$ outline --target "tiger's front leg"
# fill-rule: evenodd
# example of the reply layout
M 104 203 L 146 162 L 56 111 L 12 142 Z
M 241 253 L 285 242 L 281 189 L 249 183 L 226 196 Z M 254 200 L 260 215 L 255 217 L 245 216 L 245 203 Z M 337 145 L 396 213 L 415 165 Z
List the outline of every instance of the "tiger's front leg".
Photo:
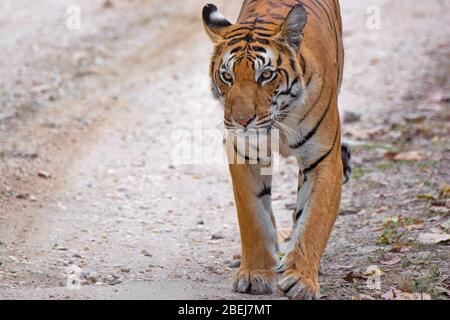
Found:
M 241 241 L 241 265 L 234 277 L 233 287 L 236 292 L 256 294 L 269 294 L 276 291 L 277 275 L 273 270 L 278 261 L 277 250 L 277 234 L 275 222 L 273 218 L 271 203 L 271 176 L 265 176 L 261 175 L 262 166 L 258 165 L 248 165 L 230 164 L 230 170 L 232 179 L 240 229 Z
M 310 171 L 304 172 L 303 181 L 299 190 L 297 205 L 296 220 L 287 255 L 275 270 L 283 275 L 277 286 L 291 299 L 303 299 L 308 300 L 317 299 L 320 293 L 319 277 L 320 262 L 325 249 L 339 210 L 343 178 L 342 174 L 343 170 L 339 146 L 336 145 L 332 153 L 315 168 Z

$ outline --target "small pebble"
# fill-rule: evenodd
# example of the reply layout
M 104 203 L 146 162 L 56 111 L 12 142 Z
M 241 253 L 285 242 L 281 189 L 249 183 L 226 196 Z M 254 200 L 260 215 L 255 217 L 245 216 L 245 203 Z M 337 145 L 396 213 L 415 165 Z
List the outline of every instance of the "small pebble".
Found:
M 50 179 L 51 177 L 52 176 L 48 173 L 44 171 L 39 171 L 37 175 L 39 175 L 37 176 L 43 179 Z
M 349 112 L 349 111 L 345 113 L 344 118 L 344 123 L 352 123 L 360 121 L 361 117 L 361 115 L 353 112 Z
M 213 236 L 212 234 L 211 240 L 221 240 L 225 238 L 223 235 L 218 234 L 214 234 Z
M 147 250 L 143 249 L 141 252 L 141 254 L 142 254 L 146 257 L 152 257 L 152 253 L 151 255 Z
M 236 259 L 237 260 L 234 260 L 229 263 L 229 267 L 235 269 L 240 267 L 241 263 L 241 261 Z
M 115 280 L 110 281 L 108 284 L 112 286 L 117 285 L 122 283 L 122 281 L 118 279 L 113 279 Z

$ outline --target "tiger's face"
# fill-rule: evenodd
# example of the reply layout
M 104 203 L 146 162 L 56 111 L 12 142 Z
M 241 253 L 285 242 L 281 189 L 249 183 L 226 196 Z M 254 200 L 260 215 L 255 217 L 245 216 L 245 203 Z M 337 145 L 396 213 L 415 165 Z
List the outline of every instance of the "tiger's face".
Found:
M 301 68 L 297 57 L 303 30 L 306 23 L 306 12 L 302 6 L 293 9 L 282 26 L 271 26 L 256 24 L 241 24 L 233 25 L 221 15 L 215 6 L 209 5 L 203 9 L 203 16 L 205 27 L 215 45 L 215 49 L 211 64 L 212 91 L 215 98 L 222 102 L 224 109 L 224 121 L 227 129 L 254 130 L 269 130 L 281 118 L 285 117 L 290 110 L 296 106 L 302 97 L 304 85 Z

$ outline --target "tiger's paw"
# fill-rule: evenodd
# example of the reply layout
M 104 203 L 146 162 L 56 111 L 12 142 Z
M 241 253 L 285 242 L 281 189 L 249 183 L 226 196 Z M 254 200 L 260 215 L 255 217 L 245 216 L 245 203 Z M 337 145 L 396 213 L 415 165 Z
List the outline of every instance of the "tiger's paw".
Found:
M 282 262 L 276 269 L 276 271 L 283 274 L 280 281 L 278 283 L 278 287 L 289 299 L 294 300 L 318 300 L 320 293 L 320 286 L 318 280 L 318 272 L 315 271 L 297 270 L 294 263 L 289 263 L 285 261 L 284 263 Z
M 278 287 L 289 299 L 294 300 L 317 300 L 320 293 L 320 289 L 318 281 L 314 280 L 302 275 L 296 270 L 287 270 L 283 275 L 282 279 L 278 283 Z
M 268 270 L 251 270 L 247 268 L 241 268 L 235 273 L 233 283 L 233 288 L 235 292 L 243 293 L 247 293 L 255 295 L 273 294 L 277 288 L 276 284 L 277 282 L 277 275 L 274 271 Z

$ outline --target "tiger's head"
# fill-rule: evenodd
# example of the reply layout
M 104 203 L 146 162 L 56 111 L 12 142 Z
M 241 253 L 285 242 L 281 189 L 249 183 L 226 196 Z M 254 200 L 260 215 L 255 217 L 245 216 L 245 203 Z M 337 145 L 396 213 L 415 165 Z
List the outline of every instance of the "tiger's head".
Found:
M 227 129 L 237 129 L 246 131 L 250 129 L 258 130 L 263 129 L 270 130 L 276 121 L 286 116 L 290 109 L 295 107 L 303 96 L 304 86 L 303 74 L 298 57 L 303 33 L 307 20 L 307 13 L 302 4 L 294 7 L 280 26 L 260 19 L 233 25 L 220 13 L 215 5 L 208 4 L 203 10 L 203 20 L 205 28 L 215 47 L 210 70 L 212 81 L 212 93 L 224 106 L 224 121 Z

